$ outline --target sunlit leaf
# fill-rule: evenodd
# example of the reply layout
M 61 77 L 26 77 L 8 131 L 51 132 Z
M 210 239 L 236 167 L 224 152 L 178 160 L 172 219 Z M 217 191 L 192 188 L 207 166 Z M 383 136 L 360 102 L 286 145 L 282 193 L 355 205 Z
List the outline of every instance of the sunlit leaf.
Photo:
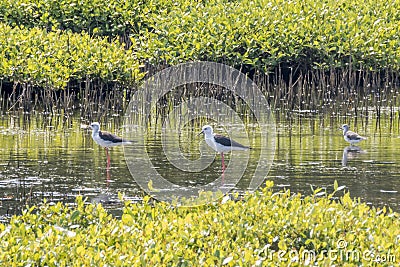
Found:
M 230 256 L 226 258 L 225 258 L 222 263 L 222 265 L 226 265 L 227 264 L 233 260 L 233 258 L 234 257 Z

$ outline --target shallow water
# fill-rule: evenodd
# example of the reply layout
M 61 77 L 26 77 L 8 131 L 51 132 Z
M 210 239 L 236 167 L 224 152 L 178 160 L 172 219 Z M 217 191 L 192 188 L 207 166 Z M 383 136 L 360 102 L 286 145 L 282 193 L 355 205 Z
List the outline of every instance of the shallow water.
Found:
M 0 118 L 0 215 L 6 219 L 8 215 L 16 214 L 28 204 L 39 203 L 44 197 L 49 201 L 61 201 L 72 203 L 76 196 L 80 194 L 87 197 L 92 201 L 100 202 L 114 210 L 119 210 L 118 193 L 124 193 L 126 198 L 138 201 L 145 193 L 133 178 L 125 161 L 124 147 L 111 148 L 111 169 L 106 172 L 106 158 L 104 150 L 92 141 L 89 130 L 81 129 L 81 118 L 69 118 L 67 124 L 58 118 L 47 118 L 41 115 L 34 120 L 23 117 L 7 115 Z M 350 150 L 339 129 L 341 122 L 327 118 L 295 116 L 291 121 L 281 119 L 276 125 L 276 144 L 275 157 L 267 179 L 275 181 L 275 189 L 285 188 L 308 195 L 312 193 L 312 188 L 325 187 L 328 193 L 332 192 L 335 180 L 355 197 L 379 207 L 386 206 L 400 212 L 400 181 L 399 177 L 400 157 L 400 142 L 398 126 L 395 122 L 387 120 L 376 121 L 350 122 L 352 129 L 369 138 Z M 140 162 L 141 156 L 149 158 L 156 171 L 173 183 L 186 186 L 195 186 L 219 181 L 221 174 L 221 158 L 206 147 L 202 136 L 197 136 L 201 126 L 191 126 L 186 125 L 177 146 L 189 160 L 200 159 L 199 147 L 207 152 L 205 158 L 207 167 L 198 172 L 183 171 L 173 165 L 163 151 L 160 132 L 150 130 L 146 145 L 147 155 L 135 154 Z M 244 177 L 237 185 L 230 185 L 235 191 L 244 192 L 258 161 L 258 136 L 250 134 L 250 144 L 253 148 L 248 155 L 249 161 Z M 125 131 L 120 118 L 109 119 L 108 125 L 102 124 L 103 128 L 120 135 Z M 222 128 L 215 124 L 217 133 L 224 133 Z M 231 160 L 228 154 L 226 158 L 227 163 Z M 132 146 L 133 151 L 139 147 Z M 239 138 L 240 143 L 246 141 Z M 173 139 L 169 144 L 175 144 Z M 253 129 L 251 125 L 247 129 Z
M 270 178 L 275 181 L 276 186 L 290 189 L 294 192 L 301 192 L 305 194 L 312 194 L 311 186 L 327 188 L 329 194 L 333 189 L 333 184 L 336 179 L 339 185 L 344 185 L 352 197 L 360 197 L 362 201 L 381 207 L 386 205 L 397 211 L 400 211 L 400 194 L 399 163 L 400 153 L 398 148 L 400 144 L 398 129 L 391 128 L 388 121 L 376 122 L 358 126 L 356 131 L 360 134 L 369 138 L 352 147 L 344 141 L 341 131 L 337 129 L 341 124 L 325 125 L 324 121 L 309 119 L 302 119 L 301 123 L 297 122 L 290 128 L 284 123 L 278 123 L 278 146 L 275 157 L 274 166 L 269 174 Z

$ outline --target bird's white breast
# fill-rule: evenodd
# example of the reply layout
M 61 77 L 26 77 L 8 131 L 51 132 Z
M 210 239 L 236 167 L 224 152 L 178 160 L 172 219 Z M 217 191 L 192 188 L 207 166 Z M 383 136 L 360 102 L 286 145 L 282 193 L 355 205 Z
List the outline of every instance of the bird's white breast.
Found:
M 214 150 L 217 152 L 219 152 L 217 149 L 216 144 L 214 138 L 214 137 L 210 138 L 205 138 L 206 143 Z

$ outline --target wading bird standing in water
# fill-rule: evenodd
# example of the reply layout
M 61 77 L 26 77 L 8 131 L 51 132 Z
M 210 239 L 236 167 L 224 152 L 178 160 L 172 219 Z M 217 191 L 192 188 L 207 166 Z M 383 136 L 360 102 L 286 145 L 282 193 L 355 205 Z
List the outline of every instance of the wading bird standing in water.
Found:
M 199 135 L 203 133 L 205 138 L 206 143 L 214 150 L 219 153 L 221 153 L 222 161 L 222 172 L 224 172 L 225 168 L 224 156 L 224 152 L 229 152 L 233 150 L 248 150 L 252 148 L 240 144 L 233 140 L 227 137 L 213 133 L 213 129 L 210 125 L 206 125 L 202 127 L 202 131 L 199 134 Z
M 368 139 L 359 135 L 359 134 L 352 131 L 349 131 L 349 127 L 347 124 L 343 124 L 341 128 L 343 131 L 343 136 L 345 141 L 350 143 L 351 145 L 352 146 L 357 143 L 358 143 L 363 140 L 364 140 Z
M 94 122 L 89 126 L 92 130 L 92 137 L 95 142 L 101 146 L 105 148 L 106 152 L 107 160 L 107 170 L 109 170 L 110 166 L 110 161 L 109 148 L 115 146 L 119 146 L 123 145 L 132 144 L 132 142 L 127 140 L 125 140 L 120 137 L 108 132 L 100 130 L 100 125 L 98 122 Z

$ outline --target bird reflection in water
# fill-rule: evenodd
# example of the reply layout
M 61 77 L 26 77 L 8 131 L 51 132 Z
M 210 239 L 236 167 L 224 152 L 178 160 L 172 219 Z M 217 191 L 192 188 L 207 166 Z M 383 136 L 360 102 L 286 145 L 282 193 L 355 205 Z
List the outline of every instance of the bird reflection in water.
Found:
M 361 154 L 365 154 L 366 152 L 359 147 L 357 146 L 352 145 L 344 148 L 343 152 L 342 161 L 342 166 L 347 166 L 348 161 L 349 159 L 353 159 L 357 157 Z

